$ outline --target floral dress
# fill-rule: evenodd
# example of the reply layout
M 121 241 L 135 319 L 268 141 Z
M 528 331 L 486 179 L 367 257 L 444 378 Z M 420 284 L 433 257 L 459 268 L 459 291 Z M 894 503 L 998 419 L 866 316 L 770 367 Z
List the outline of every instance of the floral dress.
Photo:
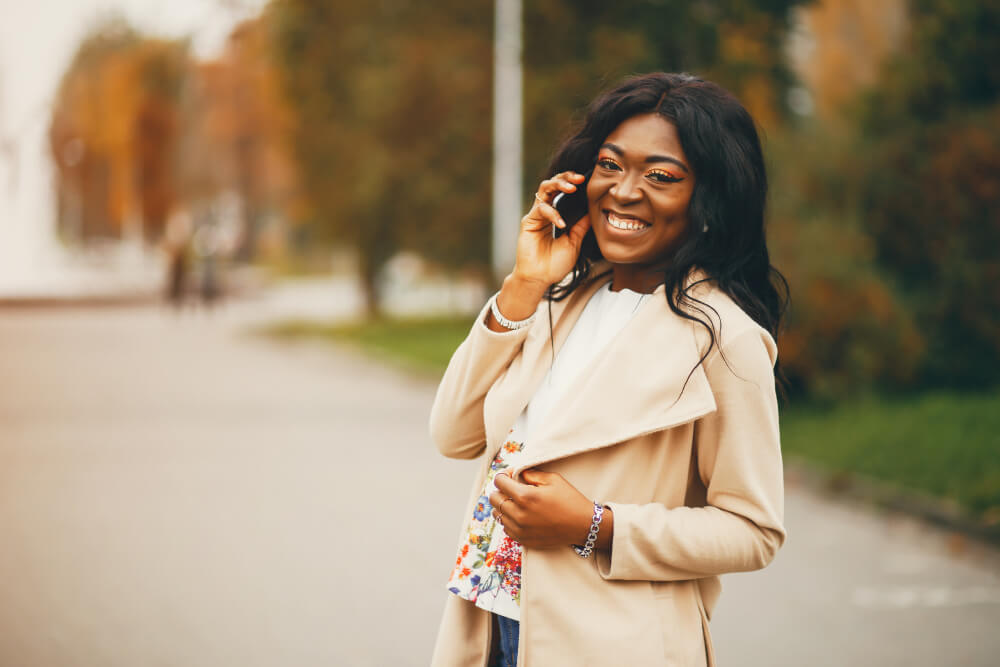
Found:
M 448 584 L 450 591 L 486 610 L 517 620 L 519 613 L 522 555 L 522 547 L 517 541 L 506 535 L 502 525 L 493 518 L 489 496 L 495 488 L 493 482 L 496 474 L 516 464 L 525 449 L 523 443 L 514 441 L 515 429 L 511 429 L 505 442 L 491 463 L 482 494 L 476 502 L 468 529 L 468 537 L 460 550 Z
M 632 317 L 647 295 L 625 289 L 615 292 L 606 288 L 597 290 L 584 309 L 540 386 L 509 432 L 506 440 L 492 461 L 480 495 L 472 509 L 466 537 L 461 546 L 447 585 L 450 592 L 475 604 L 482 609 L 516 620 L 520 619 L 521 574 L 523 553 L 521 545 L 506 534 L 502 525 L 493 518 L 489 496 L 495 490 L 494 479 L 499 472 L 516 467 L 525 455 L 525 445 L 529 436 L 554 405 L 561 392 L 570 388 L 573 382 Z

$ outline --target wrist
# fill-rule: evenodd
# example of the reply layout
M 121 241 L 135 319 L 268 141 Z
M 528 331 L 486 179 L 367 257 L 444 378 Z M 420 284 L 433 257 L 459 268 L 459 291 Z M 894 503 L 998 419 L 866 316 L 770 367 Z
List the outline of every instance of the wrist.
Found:
M 516 322 L 526 320 L 534 315 L 548 286 L 538 282 L 527 280 L 512 274 L 503 280 L 502 288 L 495 298 L 495 304 L 498 310 L 505 319 Z M 507 330 L 499 324 L 491 312 L 487 320 L 488 327 L 495 331 L 502 331 Z
M 588 558 L 592 554 L 594 550 L 599 549 L 599 539 L 603 522 L 604 515 L 608 510 L 600 503 L 596 501 L 592 503 L 593 514 L 588 526 L 588 530 L 585 540 L 579 544 L 574 544 L 573 548 L 576 553 L 583 558 Z
M 614 528 L 614 514 L 610 506 L 604 504 L 604 510 L 600 529 L 595 546 L 595 550 L 604 551 L 611 551 L 613 542 Z
M 528 301 L 534 301 L 536 306 L 544 296 L 550 284 L 541 279 L 524 276 L 516 268 L 504 278 L 501 288 L 501 293 L 508 293 L 521 299 Z

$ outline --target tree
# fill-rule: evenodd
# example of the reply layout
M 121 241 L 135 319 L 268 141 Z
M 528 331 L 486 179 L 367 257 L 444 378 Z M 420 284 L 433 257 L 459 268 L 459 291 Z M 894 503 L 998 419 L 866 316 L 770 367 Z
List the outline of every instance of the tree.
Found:
M 898 54 L 907 28 L 907 0 L 881 0 L 877 3 L 866 0 L 826 0 L 809 4 L 796 9 L 800 24 L 790 54 L 793 67 L 809 90 L 817 113 L 825 124 L 836 124 L 848 118 L 844 113 L 845 108 L 856 102 L 859 94 L 877 83 L 886 60 Z
M 177 119 L 179 98 L 188 63 L 186 42 L 143 39 L 121 19 L 112 19 L 96 28 L 81 44 L 58 90 L 49 137 L 57 168 L 62 226 L 78 237 L 131 235 L 137 238 L 158 235 L 176 198 L 174 159 L 179 130 Z
M 914 0 L 911 7 L 912 26 L 906 54 L 891 61 L 878 85 L 867 95 L 860 119 L 863 141 L 869 156 L 860 188 L 860 206 L 876 243 L 878 261 L 895 275 L 929 341 L 923 379 L 930 384 L 981 386 L 994 384 L 1000 370 L 1000 261 L 996 252 L 1000 239 L 1000 70 L 983 65 L 1000 59 L 1000 0 Z
M 703 2 L 670 3 L 653 0 L 628 0 L 612 3 L 589 0 L 538 0 L 525 4 L 526 123 L 526 171 L 532 181 L 541 174 L 559 139 L 565 135 L 569 124 L 595 95 L 629 74 L 650 71 L 687 71 L 709 78 L 734 92 L 764 127 L 775 127 L 784 116 L 784 91 L 791 82 L 782 51 L 791 9 L 803 0 L 707 0 Z
M 492 2 L 350 3 L 343 0 L 275 0 L 269 9 L 282 80 L 299 117 L 293 142 L 316 223 L 329 237 L 359 249 L 362 279 L 371 309 L 376 309 L 375 279 L 381 264 L 398 248 L 411 248 L 450 266 L 488 266 L 492 64 Z M 780 118 L 785 75 L 780 50 L 789 8 L 800 0 L 710 0 L 678 6 L 650 0 L 604 3 L 592 1 L 538 0 L 525 4 L 526 131 L 527 174 L 539 173 L 574 113 L 610 81 L 635 70 L 695 69 L 744 94 L 753 110 L 767 123 Z M 534 175 L 524 187 L 534 189 Z
M 484 14 L 485 2 L 475 6 L 454 1 L 443 4 L 391 3 L 370 4 L 323 0 L 278 0 L 268 8 L 281 78 L 298 117 L 292 140 L 316 227 L 326 240 L 344 243 L 358 250 L 361 280 L 370 313 L 378 312 L 376 279 L 381 266 L 400 247 L 410 247 L 451 265 L 485 265 L 488 256 L 489 104 L 491 50 L 489 12 Z
M 186 129 L 180 169 L 185 199 L 191 202 L 210 199 L 225 191 L 235 192 L 239 197 L 246 232 L 236 253 L 238 258 L 246 260 L 255 256 L 260 232 L 269 219 L 295 217 L 297 203 L 297 171 L 286 141 L 296 117 L 281 88 L 273 58 L 267 26 L 262 16 L 243 22 L 234 29 L 220 58 L 195 64 L 192 69 L 183 111 Z

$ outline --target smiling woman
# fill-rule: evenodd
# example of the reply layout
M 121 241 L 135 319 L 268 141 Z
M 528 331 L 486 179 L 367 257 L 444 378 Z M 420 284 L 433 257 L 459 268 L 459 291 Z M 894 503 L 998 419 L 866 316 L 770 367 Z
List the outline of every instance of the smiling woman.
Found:
M 650 113 L 629 118 L 615 129 L 600 148 L 593 173 L 587 187 L 589 215 L 597 242 L 606 260 L 619 265 L 616 287 L 647 291 L 658 282 L 656 272 L 657 265 L 664 262 L 687 233 L 689 225 L 687 211 L 696 180 L 685 165 L 686 159 L 674 125 L 658 114 Z
M 770 265 L 764 234 L 765 172 L 754 121 L 738 101 L 719 86 L 688 75 L 657 73 L 630 79 L 592 103 L 582 127 L 560 148 L 521 225 L 515 266 L 451 359 L 431 411 L 431 435 L 445 456 L 484 459 L 472 487 L 433 661 L 434 666 L 714 665 L 708 622 L 721 589 L 720 574 L 764 568 L 784 541 L 782 469 L 774 375 L 777 331 L 786 298 L 784 280 Z M 588 214 L 569 227 L 552 204 L 555 196 L 581 188 L 587 171 Z M 552 226 L 568 230 L 556 238 Z

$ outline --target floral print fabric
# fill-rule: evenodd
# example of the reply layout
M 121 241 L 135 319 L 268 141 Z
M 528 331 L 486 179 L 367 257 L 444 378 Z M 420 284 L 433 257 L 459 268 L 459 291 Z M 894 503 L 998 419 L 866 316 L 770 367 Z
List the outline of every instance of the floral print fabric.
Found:
M 508 438 L 492 461 L 482 492 L 474 506 L 468 529 L 467 539 L 460 550 L 448 583 L 449 591 L 486 610 L 516 620 L 520 617 L 520 603 L 522 548 L 517 541 L 506 535 L 502 525 L 493 518 L 489 495 L 495 488 L 493 481 L 496 474 L 514 465 L 524 450 L 524 444 Z

